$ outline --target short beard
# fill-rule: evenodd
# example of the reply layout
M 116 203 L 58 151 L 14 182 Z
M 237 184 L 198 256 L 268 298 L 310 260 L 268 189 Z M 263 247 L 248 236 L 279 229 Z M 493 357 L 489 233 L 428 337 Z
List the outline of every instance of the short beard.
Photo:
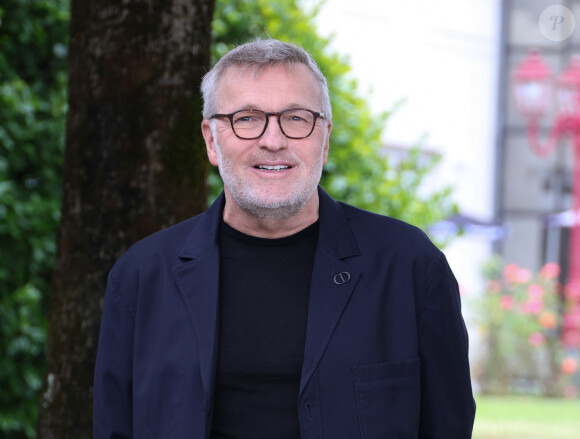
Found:
M 316 190 L 322 174 L 324 149 L 323 146 L 326 140 L 326 134 L 324 136 L 319 159 L 309 174 L 307 183 L 300 192 L 294 195 L 290 200 L 286 200 L 275 202 L 266 202 L 245 189 L 241 180 L 235 177 L 233 164 L 229 157 L 224 156 L 217 140 L 217 135 L 214 122 L 210 126 L 213 138 L 218 161 L 218 169 L 221 177 L 225 185 L 238 205 L 245 211 L 261 221 L 280 220 L 286 220 L 293 217 L 299 213 L 314 194 Z

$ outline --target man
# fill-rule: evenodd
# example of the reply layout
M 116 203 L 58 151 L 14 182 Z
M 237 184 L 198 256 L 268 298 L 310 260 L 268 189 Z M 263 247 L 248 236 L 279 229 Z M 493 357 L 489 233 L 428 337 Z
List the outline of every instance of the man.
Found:
M 467 334 L 461 315 L 457 285 L 444 257 L 419 230 L 399 221 L 366 212 L 331 199 L 318 185 L 328 153 L 332 116 L 326 80 L 310 56 L 300 48 L 273 39 L 245 44 L 227 53 L 203 79 L 204 115 L 202 130 L 210 162 L 218 167 L 224 182 L 224 192 L 207 212 L 151 236 L 132 247 L 117 263 L 109 275 L 95 375 L 94 438 L 288 439 L 307 438 L 423 438 L 458 439 L 470 438 L 475 410 L 470 383 Z

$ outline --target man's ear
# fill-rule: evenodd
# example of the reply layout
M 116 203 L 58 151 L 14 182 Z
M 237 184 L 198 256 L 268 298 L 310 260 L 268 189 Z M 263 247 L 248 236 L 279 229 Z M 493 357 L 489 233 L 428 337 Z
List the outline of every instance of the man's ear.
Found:
M 215 147 L 215 143 L 211 129 L 210 125 L 211 121 L 207 119 L 204 119 L 201 124 L 202 134 L 204 138 L 206 146 L 206 150 L 210 163 L 214 166 L 218 166 L 217 153 Z
M 326 164 L 328 158 L 329 148 L 329 144 L 331 131 L 332 123 L 331 121 L 327 121 L 326 126 L 323 128 L 326 130 L 325 135 L 325 140 L 323 148 L 324 148 L 323 157 L 323 164 Z

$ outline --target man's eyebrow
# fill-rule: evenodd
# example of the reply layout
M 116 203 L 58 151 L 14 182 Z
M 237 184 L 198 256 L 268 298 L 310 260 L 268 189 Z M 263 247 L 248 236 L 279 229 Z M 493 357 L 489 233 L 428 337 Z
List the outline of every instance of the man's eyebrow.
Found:
M 259 105 L 247 104 L 245 105 L 241 105 L 237 107 L 232 111 L 231 110 L 232 113 L 237 111 L 248 110 L 253 110 L 262 111 Z
M 303 104 L 293 103 L 288 103 L 282 108 L 280 108 L 273 112 L 278 112 L 283 111 L 289 109 L 295 109 L 300 108 L 309 109 L 309 106 Z M 266 112 L 261 106 L 252 104 L 248 104 L 246 105 L 241 106 L 235 111 L 246 110 L 255 110 L 264 111 Z
M 303 108 L 309 109 L 309 106 L 303 104 L 291 103 L 287 105 L 285 109 Z

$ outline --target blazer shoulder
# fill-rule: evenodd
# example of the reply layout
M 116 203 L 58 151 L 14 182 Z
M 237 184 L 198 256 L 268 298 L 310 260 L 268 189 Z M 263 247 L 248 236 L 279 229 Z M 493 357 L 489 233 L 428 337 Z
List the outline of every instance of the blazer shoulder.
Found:
M 367 243 L 368 246 L 379 246 L 392 249 L 401 252 L 415 254 L 425 253 L 428 256 L 439 258 L 441 254 L 440 250 L 434 245 L 425 232 L 415 226 L 398 219 L 364 210 L 345 203 L 340 203 L 346 214 L 357 239 L 362 244 Z
M 196 216 L 156 232 L 142 239 L 131 246 L 117 261 L 113 267 L 112 272 L 123 272 L 136 269 L 148 269 L 152 266 L 160 263 L 172 265 L 180 259 L 180 255 L 185 243 L 191 235 L 203 214 Z
M 400 220 L 390 217 L 366 211 L 349 205 L 343 204 L 345 210 L 365 263 L 372 261 L 395 267 L 400 276 L 407 272 L 415 281 L 417 298 L 421 302 L 433 286 L 444 280 L 454 279 L 444 253 L 436 247 L 425 233 L 417 227 Z

